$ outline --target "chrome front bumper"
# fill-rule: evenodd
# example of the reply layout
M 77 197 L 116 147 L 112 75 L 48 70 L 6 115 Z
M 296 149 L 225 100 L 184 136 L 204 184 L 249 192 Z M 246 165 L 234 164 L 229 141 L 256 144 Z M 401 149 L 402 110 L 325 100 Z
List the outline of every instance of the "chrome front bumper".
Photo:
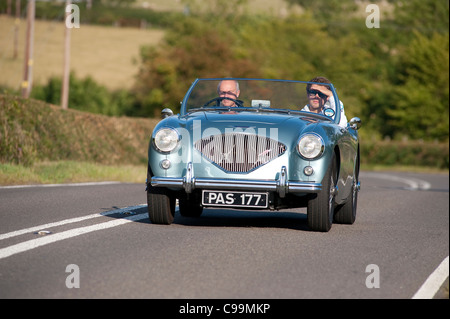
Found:
M 192 163 L 188 163 L 186 176 L 182 178 L 172 177 L 165 177 L 155 176 L 151 178 L 151 186 L 156 187 L 183 188 L 187 193 L 191 193 L 195 188 L 206 189 L 235 190 L 246 191 L 260 191 L 277 192 L 281 198 L 285 197 L 287 193 L 317 193 L 322 189 L 322 185 L 320 183 L 308 182 L 296 182 L 287 180 L 286 166 L 282 167 L 277 180 L 258 180 L 202 178 L 197 178 L 194 176 Z

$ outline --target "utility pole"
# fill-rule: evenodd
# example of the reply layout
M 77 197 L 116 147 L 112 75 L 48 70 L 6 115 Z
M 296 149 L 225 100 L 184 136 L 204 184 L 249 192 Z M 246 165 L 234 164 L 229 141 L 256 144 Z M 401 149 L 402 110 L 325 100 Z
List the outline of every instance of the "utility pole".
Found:
M 19 33 L 20 17 L 20 13 L 21 1 L 20 0 L 16 0 L 15 18 L 14 37 L 14 44 L 13 59 L 17 59 L 18 55 L 18 43 Z
M 9 16 L 11 16 L 11 11 L 12 13 L 11 6 L 11 1 L 13 0 L 7 0 L 7 5 L 6 14 Z
M 65 30 L 65 38 L 64 59 L 63 76 L 61 96 L 61 105 L 62 109 L 68 109 L 69 87 L 70 65 L 70 48 L 71 28 L 67 26 L 67 19 L 70 14 L 70 10 L 68 13 L 67 11 L 71 6 L 71 0 L 66 0 L 65 13 L 65 24 L 64 22 Z
M 24 73 L 22 85 L 22 90 L 21 94 L 23 98 L 28 98 L 30 94 L 32 85 L 32 78 L 33 56 L 34 32 L 35 8 L 35 0 L 28 0 L 27 7 L 27 20 L 26 43 L 24 65 Z

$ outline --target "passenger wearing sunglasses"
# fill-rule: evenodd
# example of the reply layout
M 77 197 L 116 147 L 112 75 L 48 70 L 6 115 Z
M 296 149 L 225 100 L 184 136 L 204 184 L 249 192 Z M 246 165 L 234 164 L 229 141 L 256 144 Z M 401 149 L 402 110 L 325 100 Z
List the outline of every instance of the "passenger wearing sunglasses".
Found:
M 325 108 L 331 108 L 336 113 L 336 104 L 334 100 L 333 94 L 327 85 L 313 84 L 307 84 L 306 90 L 309 102 L 302 110 L 307 112 L 320 113 L 322 114 Z M 344 108 L 343 103 L 339 100 L 341 114 L 339 126 L 347 126 L 347 119 L 344 112 Z M 310 82 L 329 84 L 331 83 L 327 78 L 323 77 L 316 77 L 312 79 L 311 78 Z

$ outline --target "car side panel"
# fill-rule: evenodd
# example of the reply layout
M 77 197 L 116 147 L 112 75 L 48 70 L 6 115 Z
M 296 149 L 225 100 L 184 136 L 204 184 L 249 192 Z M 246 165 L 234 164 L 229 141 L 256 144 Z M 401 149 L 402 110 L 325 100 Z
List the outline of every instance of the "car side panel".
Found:
M 352 187 L 356 168 L 357 148 L 358 147 L 357 140 L 357 133 L 355 130 L 347 128 L 340 128 L 340 136 L 338 144 L 340 156 L 340 160 L 339 173 L 337 184 L 338 190 L 335 200 L 337 205 L 344 203 L 345 201 L 350 195 L 352 191 Z

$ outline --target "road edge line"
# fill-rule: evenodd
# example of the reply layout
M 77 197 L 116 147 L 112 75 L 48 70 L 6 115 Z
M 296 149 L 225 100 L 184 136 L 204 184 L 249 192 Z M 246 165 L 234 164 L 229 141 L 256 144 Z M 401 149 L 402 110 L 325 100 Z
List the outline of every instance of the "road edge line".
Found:
M 436 294 L 439 290 L 442 285 L 449 275 L 449 256 L 447 256 L 422 285 L 417 292 L 413 295 L 412 299 L 432 299 Z

